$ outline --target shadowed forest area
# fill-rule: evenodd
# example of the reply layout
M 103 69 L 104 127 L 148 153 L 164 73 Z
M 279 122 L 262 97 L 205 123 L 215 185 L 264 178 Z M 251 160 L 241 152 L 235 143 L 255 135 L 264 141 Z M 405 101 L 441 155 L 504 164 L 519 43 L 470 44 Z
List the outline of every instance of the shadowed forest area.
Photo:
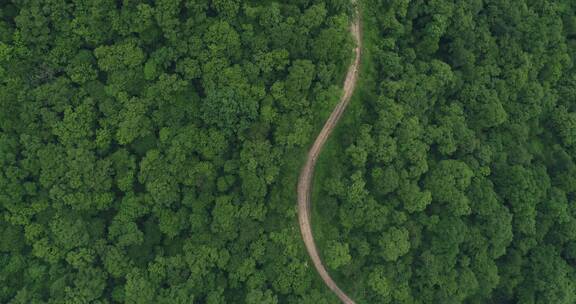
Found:
M 334 299 L 310 267 L 298 230 L 296 215 L 296 180 L 305 150 L 340 95 L 340 87 L 354 47 L 348 28 L 352 10 L 348 0 L 239 1 L 235 0 L 81 1 L 77 0 L 15 1 L 0 2 L 0 303 L 160 303 L 243 303 L 262 304 L 285 303 L 334 303 Z
M 572 1 L 505 1 L 499 0 L 445 1 L 363 0 L 365 60 L 358 94 L 351 104 L 352 109 L 321 157 L 314 197 L 315 234 L 319 236 L 320 252 L 341 286 L 359 303 L 547 303 L 568 304 L 576 302 L 576 57 L 576 4 Z

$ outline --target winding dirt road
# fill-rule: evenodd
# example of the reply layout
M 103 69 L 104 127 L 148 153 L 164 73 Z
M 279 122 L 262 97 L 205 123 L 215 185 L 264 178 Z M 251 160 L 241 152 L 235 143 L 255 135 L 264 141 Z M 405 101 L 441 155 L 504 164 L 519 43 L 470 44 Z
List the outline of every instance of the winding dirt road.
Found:
M 320 132 L 308 154 L 306 162 L 301 171 L 298 183 L 298 211 L 299 225 L 303 240 L 309 255 L 317 271 L 325 283 L 339 298 L 343 303 L 352 304 L 356 304 L 353 300 L 341 290 L 330 276 L 322 262 L 317 249 L 312 232 L 310 207 L 311 201 L 311 186 L 314 170 L 318 156 L 331 133 L 340 119 L 350 100 L 357 83 L 361 55 L 362 41 L 359 10 L 357 8 L 356 13 L 356 18 L 351 25 L 350 31 L 356 41 L 355 58 L 348 70 L 344 86 L 344 92 L 339 102 L 336 106 Z

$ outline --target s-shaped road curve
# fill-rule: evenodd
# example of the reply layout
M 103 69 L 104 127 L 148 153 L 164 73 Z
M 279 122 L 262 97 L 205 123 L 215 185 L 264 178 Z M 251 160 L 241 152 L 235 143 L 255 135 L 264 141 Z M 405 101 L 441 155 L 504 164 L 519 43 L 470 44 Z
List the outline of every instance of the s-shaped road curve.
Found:
M 359 10 L 356 8 L 356 18 L 352 23 L 350 29 L 352 35 L 356 41 L 355 55 L 355 59 L 349 67 L 344 84 L 344 91 L 339 102 L 334 109 L 320 132 L 308 154 L 306 162 L 300 173 L 298 184 L 298 214 L 300 231 L 308 253 L 312 261 L 314 266 L 324 282 L 339 298 L 343 303 L 350 304 L 356 304 L 353 300 L 340 289 L 331 277 L 324 266 L 320 257 L 315 243 L 311 226 L 311 216 L 310 212 L 311 194 L 311 186 L 314 170 L 318 156 L 331 133 L 341 117 L 348 104 L 355 89 L 357 82 L 361 55 L 362 41 Z

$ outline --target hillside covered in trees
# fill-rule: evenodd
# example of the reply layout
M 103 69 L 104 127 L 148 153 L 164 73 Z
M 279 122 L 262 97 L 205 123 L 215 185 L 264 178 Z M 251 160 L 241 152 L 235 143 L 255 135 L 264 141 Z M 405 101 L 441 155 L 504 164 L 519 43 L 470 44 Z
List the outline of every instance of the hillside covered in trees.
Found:
M 117 0 L 57 0 L 35 1 L 0 1 L 0 303 L 132 303 L 136 304 L 221 303 L 333 303 L 333 298 L 309 266 L 297 227 L 295 212 L 295 185 L 302 154 L 339 96 L 343 76 L 352 56 L 353 43 L 348 31 L 351 8 L 348 0 L 241 1 L 237 0 L 161 0 L 153 1 Z
M 322 157 L 314 195 L 316 229 L 325 261 L 341 285 L 359 303 L 497 303 L 576 304 L 576 65 L 576 1 L 491 0 L 443 1 L 366 0 L 364 4 L 365 57 L 361 91 L 352 102 L 353 109 Z

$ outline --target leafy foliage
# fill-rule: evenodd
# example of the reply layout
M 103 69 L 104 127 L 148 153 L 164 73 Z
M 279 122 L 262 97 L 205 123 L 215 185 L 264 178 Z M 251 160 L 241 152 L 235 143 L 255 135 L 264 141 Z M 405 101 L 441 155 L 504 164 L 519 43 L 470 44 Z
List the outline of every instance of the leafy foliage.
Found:
M 244 1 L 232 0 L 92 1 L 52 0 L 48 1 L 1 1 L 0 6 L 0 243 L 0 303 L 300 303 L 310 297 L 331 299 L 329 294 L 314 276 L 295 228 L 294 193 L 299 156 L 327 108 L 337 101 L 341 79 L 352 54 L 352 41 L 348 34 L 349 1 Z M 345 246 L 336 264 L 346 263 Z
M 576 111 L 575 80 L 576 40 L 573 32 L 576 9 L 572 1 L 368 1 L 363 2 L 367 49 L 360 96 L 353 103 L 352 117 L 338 131 L 337 146 L 343 150 L 321 160 L 327 172 L 317 187 L 322 188 L 316 196 L 319 210 L 337 209 L 329 212 L 319 211 L 317 216 L 328 219 L 321 229 L 323 255 L 329 259 L 335 241 L 348 245 L 352 262 L 333 269 L 339 280 L 358 302 L 367 303 L 575 303 L 576 261 L 573 254 L 576 240 L 576 188 L 574 183 L 576 154 L 574 119 Z

